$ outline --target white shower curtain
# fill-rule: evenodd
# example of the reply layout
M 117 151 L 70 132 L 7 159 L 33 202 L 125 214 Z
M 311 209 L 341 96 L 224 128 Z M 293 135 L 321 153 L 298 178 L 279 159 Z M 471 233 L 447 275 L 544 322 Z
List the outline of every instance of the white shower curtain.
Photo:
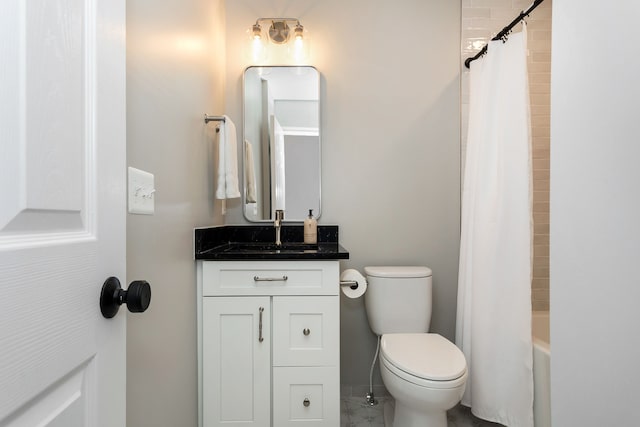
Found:
M 462 198 L 462 216 L 456 342 L 465 354 L 469 370 L 466 390 L 462 401 L 478 417 L 512 427 L 533 427 L 533 399 L 531 315 L 532 231 L 531 186 L 531 145 L 526 32 L 511 35 L 506 43 L 499 41 L 490 42 L 487 55 L 471 64 L 469 124 Z

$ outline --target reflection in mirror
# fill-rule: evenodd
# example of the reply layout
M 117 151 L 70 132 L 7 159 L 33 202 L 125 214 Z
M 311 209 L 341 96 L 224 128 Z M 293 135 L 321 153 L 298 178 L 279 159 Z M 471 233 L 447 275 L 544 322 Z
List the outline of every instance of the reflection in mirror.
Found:
M 314 67 L 272 66 L 246 68 L 244 75 L 244 141 L 243 148 L 244 188 L 243 201 L 245 218 L 251 222 L 269 221 L 273 219 L 275 210 L 285 210 L 285 221 L 303 221 L 311 208 L 315 217 L 320 215 L 321 198 L 320 141 L 320 102 L 319 73 Z

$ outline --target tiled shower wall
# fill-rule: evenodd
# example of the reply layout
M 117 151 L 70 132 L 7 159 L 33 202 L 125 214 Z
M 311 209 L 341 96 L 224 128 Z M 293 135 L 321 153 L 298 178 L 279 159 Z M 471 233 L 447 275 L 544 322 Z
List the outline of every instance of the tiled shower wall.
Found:
M 551 0 L 546 0 L 531 13 L 527 20 L 529 55 L 528 59 L 533 145 L 533 206 L 534 228 L 534 256 L 532 290 L 532 306 L 534 310 L 549 310 L 549 203 L 550 107 L 551 33 Z M 467 134 L 469 93 L 468 86 L 468 70 L 463 66 L 464 59 L 474 55 L 493 37 L 514 19 L 521 11 L 526 9 L 532 4 L 532 0 L 462 0 L 462 45 L 461 49 L 462 83 L 462 114 L 461 127 L 463 158 L 465 154 Z M 520 26 L 516 26 L 515 31 L 520 31 Z

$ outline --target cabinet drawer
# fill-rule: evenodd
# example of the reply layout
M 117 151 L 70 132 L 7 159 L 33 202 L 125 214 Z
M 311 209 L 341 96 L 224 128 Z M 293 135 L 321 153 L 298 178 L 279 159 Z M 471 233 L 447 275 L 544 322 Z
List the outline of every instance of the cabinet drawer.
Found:
M 211 262 L 205 261 L 202 265 L 203 296 L 232 295 L 338 295 L 339 289 L 339 264 L 333 261 L 237 261 Z
M 339 296 L 289 297 L 273 297 L 272 317 L 273 321 L 272 335 L 273 339 L 273 366 L 338 366 L 339 362 Z
M 307 425 L 312 426 L 334 427 L 340 425 L 339 388 L 339 371 L 337 367 L 275 367 L 273 371 L 273 425 L 279 427 Z

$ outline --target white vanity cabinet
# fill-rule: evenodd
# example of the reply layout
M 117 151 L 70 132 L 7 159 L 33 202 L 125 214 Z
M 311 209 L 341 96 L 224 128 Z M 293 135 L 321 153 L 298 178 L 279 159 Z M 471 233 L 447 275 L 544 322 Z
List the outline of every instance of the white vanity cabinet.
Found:
M 235 425 L 267 427 L 306 426 L 338 427 L 340 422 L 339 385 L 339 260 L 299 261 L 272 261 L 198 261 L 198 310 L 199 378 L 200 390 L 199 403 L 201 427 L 211 427 Z

